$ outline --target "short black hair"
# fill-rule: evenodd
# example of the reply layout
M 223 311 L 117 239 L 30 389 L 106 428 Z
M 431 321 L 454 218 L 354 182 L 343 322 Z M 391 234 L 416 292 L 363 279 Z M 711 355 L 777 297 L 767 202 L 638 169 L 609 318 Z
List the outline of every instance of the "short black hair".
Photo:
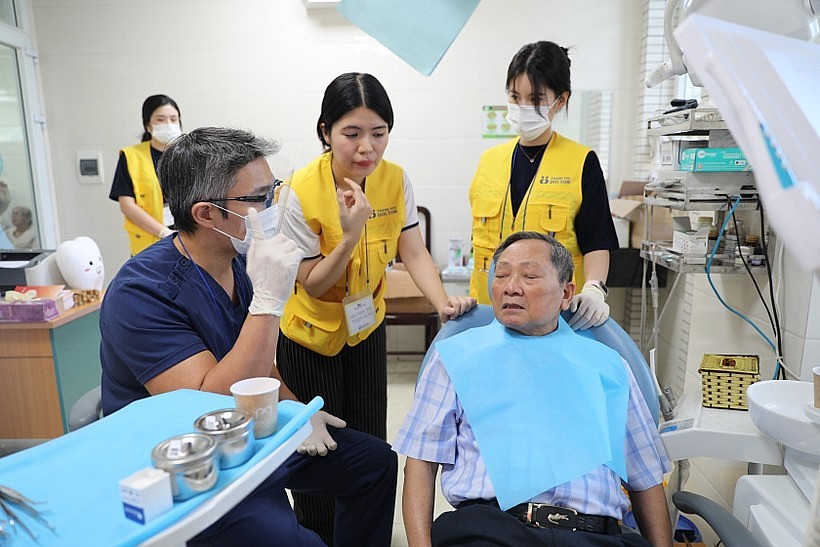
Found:
M 158 176 L 163 195 L 166 199 L 175 221 L 175 227 L 182 232 L 194 233 L 197 225 L 191 213 L 191 209 L 195 202 L 225 197 L 232 186 L 236 183 L 235 176 L 238 171 L 255 160 L 278 152 L 281 146 L 278 142 L 261 138 L 248 131 L 235 129 L 212 127 L 203 127 L 181 135 L 170 143 L 161 157 L 158 166 Z
M 536 240 L 545 242 L 551 248 L 550 259 L 558 274 L 558 279 L 559 283 L 563 284 L 572 280 L 574 272 L 574 264 L 571 253 L 559 242 L 551 236 L 539 232 L 531 231 L 519 231 L 511 234 L 498 246 L 493 255 L 492 260 L 493 268 L 498 261 L 502 253 L 513 244 L 519 241 L 526 240 Z

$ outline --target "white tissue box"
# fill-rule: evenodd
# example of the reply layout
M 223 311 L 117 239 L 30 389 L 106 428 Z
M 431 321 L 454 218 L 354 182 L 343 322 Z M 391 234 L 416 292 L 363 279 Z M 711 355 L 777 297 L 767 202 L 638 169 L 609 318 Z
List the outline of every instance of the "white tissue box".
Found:
M 687 255 L 706 255 L 708 244 L 708 232 L 686 231 L 688 232 L 675 231 L 673 234 L 673 242 L 672 251 Z
M 169 473 L 163 470 L 152 468 L 144 468 L 118 482 L 124 511 L 126 517 L 139 523 L 144 524 L 154 518 L 170 509 L 173 505 L 172 491 Z

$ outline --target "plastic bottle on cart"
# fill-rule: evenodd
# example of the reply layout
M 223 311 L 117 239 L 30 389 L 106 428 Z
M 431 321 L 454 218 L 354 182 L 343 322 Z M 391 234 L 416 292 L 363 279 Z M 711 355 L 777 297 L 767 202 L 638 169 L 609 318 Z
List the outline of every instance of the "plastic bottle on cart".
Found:
M 448 267 L 450 268 L 463 266 L 463 243 L 461 238 L 451 238 L 450 241 L 448 253 Z

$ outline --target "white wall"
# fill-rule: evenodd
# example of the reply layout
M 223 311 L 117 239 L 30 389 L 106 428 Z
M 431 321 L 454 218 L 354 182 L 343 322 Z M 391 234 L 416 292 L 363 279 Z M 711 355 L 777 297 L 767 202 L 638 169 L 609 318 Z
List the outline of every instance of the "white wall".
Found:
M 447 240 L 455 236 L 469 242 L 470 224 L 467 190 L 481 151 L 500 141 L 480 138 L 482 104 L 505 104 L 504 81 L 509 60 L 522 44 L 544 38 L 571 47 L 573 89 L 613 91 L 613 130 L 610 190 L 632 175 L 635 101 L 641 80 L 636 68 L 640 35 L 641 0 L 578 0 L 571 4 L 550 0 L 483 0 L 431 77 L 423 76 L 333 10 L 306 10 L 300 0 L 177 0 L 170 2 L 155 0 L 34 0 L 33 4 L 62 239 L 85 235 L 93 237 L 102 249 L 109 279 L 129 256 L 119 207 L 107 198 L 118 149 L 137 142 L 142 132 L 140 106 L 146 95 L 165 92 L 179 101 L 185 130 L 204 125 L 230 125 L 283 139 L 285 153 L 300 167 L 321 151 L 314 129 L 323 90 L 334 76 L 347 71 L 370 71 L 383 82 L 393 102 L 397 118 L 386 157 L 403 165 L 413 181 L 418 203 L 432 209 L 433 255 L 438 263 L 446 263 Z M 102 150 L 105 182 L 102 186 L 79 185 L 75 162 L 77 150 Z

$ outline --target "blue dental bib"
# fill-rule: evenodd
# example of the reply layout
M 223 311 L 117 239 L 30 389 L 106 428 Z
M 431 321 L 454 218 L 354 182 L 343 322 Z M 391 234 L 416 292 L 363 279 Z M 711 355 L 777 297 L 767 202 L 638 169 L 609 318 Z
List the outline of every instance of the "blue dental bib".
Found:
M 437 342 L 436 346 L 473 431 L 501 508 L 505 510 L 556 486 L 577 478 L 604 464 L 626 480 L 624 449 L 629 383 L 624 363 L 618 353 L 602 344 L 577 334 L 559 317 L 557 330 L 545 336 L 527 336 L 505 327 L 496 320 L 486 326 L 473 328 L 447 339 Z

